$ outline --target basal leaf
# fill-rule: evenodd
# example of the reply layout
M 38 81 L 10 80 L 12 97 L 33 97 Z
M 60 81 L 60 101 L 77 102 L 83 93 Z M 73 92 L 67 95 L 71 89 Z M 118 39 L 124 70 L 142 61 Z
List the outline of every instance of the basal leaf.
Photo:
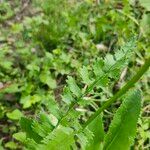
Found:
M 136 133 L 136 127 L 138 119 L 140 113 L 141 103 L 141 96 L 139 91 L 133 91 L 128 94 L 126 99 L 125 99 L 120 107 L 116 113 L 113 120 L 111 124 L 108 132 L 105 138 L 104 143 L 104 150 L 129 150 L 131 145 L 133 144 L 135 135 Z

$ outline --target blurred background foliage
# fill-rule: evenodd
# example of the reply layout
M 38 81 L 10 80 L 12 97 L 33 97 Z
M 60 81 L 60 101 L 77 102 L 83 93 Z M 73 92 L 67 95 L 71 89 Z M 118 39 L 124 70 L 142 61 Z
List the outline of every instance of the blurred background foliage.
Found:
M 26 0 L 1 0 L 0 3 L 0 126 L 1 148 L 10 149 L 21 149 L 22 145 L 15 140 L 12 135 L 20 130 L 18 122 L 22 115 L 33 116 L 45 108 L 50 101 L 51 110 L 58 102 L 61 106 L 61 96 L 62 90 L 65 84 L 67 75 L 72 75 L 79 81 L 80 68 L 84 66 L 90 69 L 92 63 L 109 53 L 114 53 L 116 49 L 117 49 L 133 36 L 137 38 L 135 54 L 132 59 L 128 67 L 124 72 L 124 76 L 122 80 L 112 85 L 112 87 L 107 89 L 107 96 L 101 97 L 103 102 L 109 94 L 113 92 L 113 93 L 127 80 L 132 76 L 143 63 L 144 59 L 150 55 L 150 2 L 147 0 L 124 0 L 120 1 L 112 0 L 81 0 L 32 0 L 34 1 Z M 143 106 L 138 125 L 137 138 L 135 141 L 134 149 L 149 149 L 150 137 L 149 129 L 150 101 L 150 72 L 147 73 L 140 82 L 138 86 L 142 87 L 143 93 Z M 105 125 L 106 130 L 113 115 L 112 114 L 116 109 L 118 104 L 116 104 L 111 107 L 110 112 L 105 112 L 104 116 L 106 119 Z

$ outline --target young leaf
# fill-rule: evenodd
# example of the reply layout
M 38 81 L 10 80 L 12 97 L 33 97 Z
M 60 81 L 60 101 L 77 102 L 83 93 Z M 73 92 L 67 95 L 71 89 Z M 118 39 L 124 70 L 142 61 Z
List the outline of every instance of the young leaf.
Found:
M 72 96 L 72 94 L 68 87 L 64 87 L 64 91 L 62 96 L 62 100 L 67 104 L 72 104 L 70 103 L 74 101 L 74 100 Z
M 67 82 L 69 87 L 71 91 L 75 96 L 80 97 L 81 95 L 82 94 L 80 89 L 73 78 L 72 77 L 68 77 L 68 78 Z
M 114 55 L 108 54 L 105 57 L 104 61 L 102 60 L 98 60 L 98 62 L 94 64 L 93 70 L 94 68 L 94 73 L 96 76 L 96 78 L 94 82 L 87 88 L 86 93 L 86 94 L 93 90 L 96 85 L 102 86 L 106 86 L 108 83 L 109 79 L 108 77 L 115 79 L 117 79 L 118 78 L 121 71 L 128 63 L 132 53 L 135 46 L 135 39 L 132 39 L 128 42 L 118 50 L 116 51 Z
M 94 74 L 97 76 L 102 76 L 104 73 L 102 69 L 103 69 L 104 65 L 104 61 L 101 59 L 97 59 L 94 63 L 93 68 Z
M 133 91 L 131 92 L 130 92 L 126 99 L 125 99 L 120 107 L 116 113 L 112 122 L 110 126 L 110 128 L 105 138 L 104 143 L 104 150 L 129 150 L 130 146 L 133 144 L 135 135 L 136 133 L 136 127 L 138 118 L 140 113 L 141 103 L 141 96 L 139 91 Z
M 82 79 L 84 83 L 88 85 L 91 84 L 92 81 L 90 80 L 88 68 L 84 66 L 82 66 L 84 67 L 80 69 L 80 74 Z

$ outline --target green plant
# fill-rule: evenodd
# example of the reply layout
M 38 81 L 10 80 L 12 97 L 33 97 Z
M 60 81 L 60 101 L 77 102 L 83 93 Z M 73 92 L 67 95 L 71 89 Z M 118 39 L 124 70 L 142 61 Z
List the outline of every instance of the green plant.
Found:
M 131 1 L 124 0 L 122 1 L 107 0 L 103 1 L 85 0 L 45 0 L 21 1 L 17 0 L 9 1 L 2 0 L 0 3 L 0 140 L 0 149 L 22 149 L 23 145 L 14 139 L 12 135 L 20 130 L 19 119 L 23 116 L 30 118 L 34 118 L 35 122 L 34 127 L 39 126 L 35 129 L 40 135 L 40 142 L 49 133 L 56 133 L 61 124 L 64 127 L 73 129 L 73 132 L 85 126 L 85 122 L 100 108 L 101 114 L 86 129 L 86 133 L 77 134 L 70 140 L 76 142 L 75 147 L 91 149 L 95 145 L 94 149 L 100 147 L 99 143 L 104 143 L 103 140 L 105 135 L 104 130 L 107 132 L 111 121 L 121 101 L 116 101 L 102 111 L 101 107 L 105 106 L 106 100 L 113 96 L 122 87 L 144 62 L 145 58 L 150 56 L 149 39 L 149 5 L 147 0 Z M 149 97 L 150 93 L 149 86 L 150 73 L 148 72 L 137 85 L 142 90 L 142 108 L 140 117 L 138 122 L 137 135 L 132 149 L 147 149 L 149 142 Z M 22 132 L 14 137 L 22 140 L 26 138 L 26 133 Z M 128 43 L 125 41 L 134 35 L 138 38 Z M 116 50 L 121 46 L 125 44 L 126 50 Z M 58 131 L 61 134 L 66 135 L 67 131 L 63 129 Z M 48 117 L 47 121 L 42 120 L 44 115 Z M 94 128 L 98 123 L 100 128 Z M 51 123 L 43 123 L 41 128 L 41 122 L 50 122 Z M 123 100 L 124 96 L 117 99 Z M 55 128 L 55 132 L 50 132 Z M 124 52 L 127 54 L 125 58 Z M 131 55 L 132 51 L 135 54 Z
M 86 84 L 81 84 L 80 87 L 76 84 L 75 80 L 71 77 L 68 77 L 67 84 L 68 86 L 64 87 L 64 92 L 61 99 L 65 102 L 62 106 L 62 109 L 58 109 L 59 106 L 49 110 L 50 115 L 45 112 L 41 112 L 38 117 L 38 118 L 34 120 L 26 118 L 22 118 L 20 122 L 22 128 L 25 133 L 16 133 L 13 137 L 22 142 L 30 149 L 72 149 L 76 149 L 78 146 L 82 149 L 108 149 L 112 150 L 117 149 L 129 149 L 133 144 L 136 132 L 136 127 L 141 107 L 141 99 L 140 92 L 141 91 L 132 89 L 135 84 L 140 78 L 148 69 L 150 65 L 150 57 L 145 62 L 145 63 L 132 79 L 127 82 L 124 86 L 107 101 L 102 103 L 103 102 L 99 101 L 101 106 L 99 109 L 93 98 L 99 89 L 103 89 L 111 83 L 110 79 L 114 81 L 118 79 L 120 72 L 128 63 L 129 58 L 132 54 L 132 51 L 135 45 L 134 39 L 129 41 L 131 42 L 126 43 L 121 49 L 115 52 L 115 54 L 107 54 L 104 60 L 95 60 L 96 68 L 94 66 L 90 73 L 88 70 L 88 68 L 84 67 L 81 70 L 81 77 Z M 99 115 L 114 102 L 119 99 L 123 99 L 123 102 L 120 107 L 115 114 L 109 130 L 107 134 L 105 134 L 103 127 L 102 115 Z M 84 111 L 84 107 L 88 109 L 87 105 L 90 106 L 96 106 L 95 110 L 90 117 L 87 117 L 86 111 Z M 123 95 L 130 89 L 132 90 L 124 96 Z M 103 94 L 106 92 L 102 91 L 101 93 Z
M 14 15 L 14 13 L 9 3 L 7 2 L 2 2 L 4 3 L 0 3 L 0 23 L 8 19 Z

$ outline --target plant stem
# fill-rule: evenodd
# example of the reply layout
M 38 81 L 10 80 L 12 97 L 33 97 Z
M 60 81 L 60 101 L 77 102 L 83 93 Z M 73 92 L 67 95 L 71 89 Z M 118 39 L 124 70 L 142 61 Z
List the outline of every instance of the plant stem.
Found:
M 87 95 L 89 92 L 93 90 L 93 89 L 99 81 L 101 79 L 105 78 L 112 70 L 112 69 L 115 65 L 115 64 L 111 66 L 107 71 L 107 73 L 103 74 L 105 75 L 100 76 L 87 88 L 81 96 L 76 99 L 76 101 L 71 103 L 68 110 L 66 111 L 65 115 L 62 116 L 58 122 L 54 129 L 58 127 L 59 125 L 59 123 L 60 125 L 62 121 L 70 112 L 79 101 L 83 99 L 83 97 Z
M 143 66 L 142 66 L 134 77 L 125 84 L 125 86 L 124 86 L 112 97 L 101 107 L 88 119 L 82 127 L 82 130 L 86 128 L 100 113 L 108 107 L 120 97 L 125 94 L 128 90 L 134 86 L 135 84 L 148 69 L 150 65 L 150 58 L 148 58 L 145 62 Z

